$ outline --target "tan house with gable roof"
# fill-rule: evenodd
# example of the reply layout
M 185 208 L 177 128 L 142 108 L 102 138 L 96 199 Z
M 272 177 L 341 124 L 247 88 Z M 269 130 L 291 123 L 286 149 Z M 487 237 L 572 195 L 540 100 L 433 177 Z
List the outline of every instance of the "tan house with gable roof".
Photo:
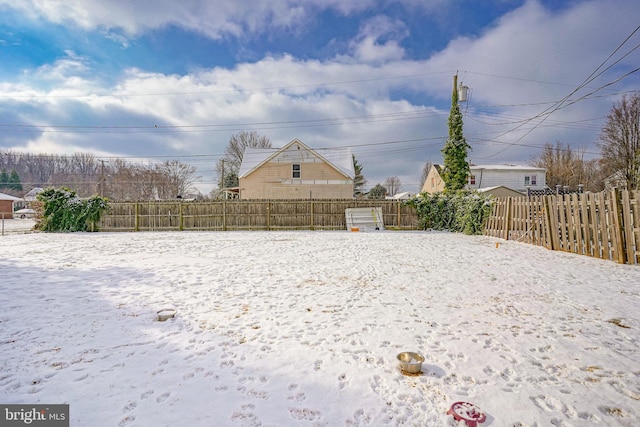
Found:
M 354 190 L 353 182 L 355 175 L 351 148 L 330 148 L 313 150 L 298 139 L 294 139 L 282 148 L 246 148 L 239 172 L 239 198 L 243 200 L 252 199 L 352 199 Z

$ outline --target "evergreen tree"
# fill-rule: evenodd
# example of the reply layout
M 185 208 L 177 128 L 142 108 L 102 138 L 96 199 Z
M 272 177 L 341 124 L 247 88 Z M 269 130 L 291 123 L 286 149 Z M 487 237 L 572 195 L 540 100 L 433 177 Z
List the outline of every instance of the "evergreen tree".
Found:
M 363 167 L 357 162 L 356 158 L 352 154 L 354 167 L 355 175 L 353 183 L 354 183 L 354 194 L 357 198 L 363 194 L 363 187 L 367 181 L 364 177 L 362 173 Z
M 371 189 L 368 194 L 368 199 L 384 199 L 386 195 L 387 191 L 382 185 L 378 183 L 378 184 Z
M 444 168 L 442 177 L 445 184 L 445 191 L 454 191 L 464 189 L 470 173 L 469 165 L 467 159 L 467 153 L 470 148 L 465 139 L 463 133 L 463 126 L 462 115 L 458 104 L 457 77 L 455 75 L 450 114 L 448 120 L 449 134 L 442 151 L 444 158 Z
M 14 170 L 13 170 L 10 175 L 8 179 L 9 183 L 9 188 L 16 191 L 22 191 L 23 187 L 21 183 L 20 178 L 16 171 Z
M 10 183 L 9 178 L 9 176 L 5 169 L 1 171 L 3 172 L 0 172 L 0 188 L 9 188 Z
M 232 171 L 225 175 L 223 184 L 223 188 L 230 188 L 237 187 L 239 186 L 239 182 L 238 175 L 236 171 Z

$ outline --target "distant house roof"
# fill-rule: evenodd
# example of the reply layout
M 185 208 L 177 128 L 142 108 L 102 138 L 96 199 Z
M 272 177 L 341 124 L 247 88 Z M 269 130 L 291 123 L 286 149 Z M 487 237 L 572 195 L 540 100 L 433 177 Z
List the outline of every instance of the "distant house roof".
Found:
M 391 200 L 404 200 L 414 198 L 415 194 L 411 192 L 402 192 L 396 194 L 392 196 L 387 196 L 386 199 Z
M 478 170 L 482 169 L 489 170 L 512 170 L 533 171 L 538 171 L 545 172 L 547 169 L 532 166 L 524 165 L 506 165 L 470 165 L 470 170 Z
M 239 172 L 239 178 L 245 177 L 275 157 L 280 153 L 287 151 L 287 159 L 294 163 L 298 160 L 302 163 L 305 156 L 314 155 L 344 175 L 352 179 L 355 177 L 352 153 L 350 148 L 336 148 L 312 149 L 296 138 L 281 148 L 253 148 L 247 147 L 244 153 L 242 163 Z M 299 153 L 292 150 L 286 151 L 295 144 L 297 144 L 306 150 L 300 150 Z
M 511 188 L 505 186 L 499 185 L 501 186 L 497 186 L 478 188 L 476 191 L 483 193 L 491 194 L 497 197 L 524 197 L 525 194 Z
M 45 190 L 39 187 L 36 187 L 34 188 L 24 195 L 23 199 L 26 201 L 35 201 L 38 194 Z
M 0 193 L 0 200 L 20 201 L 24 200 L 23 199 L 13 196 L 4 193 Z

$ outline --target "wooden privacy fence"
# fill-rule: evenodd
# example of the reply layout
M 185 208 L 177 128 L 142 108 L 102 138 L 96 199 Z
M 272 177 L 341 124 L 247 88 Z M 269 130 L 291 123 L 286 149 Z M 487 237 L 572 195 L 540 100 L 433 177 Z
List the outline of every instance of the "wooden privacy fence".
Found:
M 614 190 L 597 193 L 591 193 L 513 198 L 499 198 L 495 200 L 493 211 L 484 229 L 485 235 L 535 244 L 554 250 L 560 250 L 600 258 L 614 260 L 620 263 L 640 264 L 640 191 Z
M 100 231 L 159 231 L 206 230 L 217 231 L 240 230 L 346 230 L 345 208 L 378 207 L 382 208 L 385 227 L 404 229 L 418 229 L 418 221 L 415 208 L 406 205 L 400 200 L 303 200 L 235 201 L 225 201 L 199 202 L 180 201 L 170 202 L 157 201 L 143 202 L 110 202 L 108 211 L 104 214 L 99 224 Z

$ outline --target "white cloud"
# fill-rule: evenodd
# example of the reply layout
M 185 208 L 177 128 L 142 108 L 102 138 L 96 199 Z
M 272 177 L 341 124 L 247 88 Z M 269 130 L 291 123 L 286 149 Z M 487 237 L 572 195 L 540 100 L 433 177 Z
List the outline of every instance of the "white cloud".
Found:
M 409 33 L 404 23 L 398 20 L 394 20 L 386 16 L 379 15 L 366 22 L 360 29 L 358 36 L 350 44 L 350 48 L 352 52 L 352 61 L 358 63 L 381 64 L 391 61 L 397 61 L 402 59 L 405 55 L 405 49 L 399 44 Z
M 122 48 L 128 48 L 130 45 L 129 40 L 125 37 L 119 34 L 109 31 L 104 31 L 103 33 L 105 38 L 113 41 L 118 44 L 120 44 Z
M 137 35 L 150 29 L 156 29 L 169 25 L 173 25 L 204 34 L 209 37 L 216 39 L 228 34 L 238 37 L 246 32 L 259 33 L 275 28 L 294 28 L 305 25 L 308 19 L 317 11 L 332 8 L 345 15 L 366 9 L 376 3 L 375 0 L 344 1 L 340 0 L 273 0 L 262 2 L 249 2 L 233 0 L 202 1 L 198 0 L 157 0 L 150 2 L 115 0 L 108 0 L 97 2 L 89 2 L 85 0 L 67 0 L 63 2 L 46 0 L 22 0 L 18 2 L 11 0 L 0 0 L 0 5 L 19 10 L 31 18 L 43 19 L 56 23 L 72 23 L 84 29 L 121 29 L 129 35 Z
M 71 78 L 86 74 L 89 68 L 87 59 L 74 53 L 73 51 L 67 50 L 64 57 L 58 59 L 52 64 L 46 64 L 41 66 L 35 70 L 34 74 L 37 78 L 47 80 L 66 81 Z
M 503 159 L 517 159 L 526 160 L 538 151 L 516 145 L 495 157 L 486 157 L 507 147 L 503 142 L 530 145 L 540 145 L 557 140 L 586 147 L 591 151 L 596 151 L 593 143 L 597 138 L 596 123 L 579 124 L 577 121 L 605 116 L 611 106 L 611 99 L 597 98 L 585 100 L 555 112 L 543 123 L 539 119 L 529 122 L 516 123 L 518 119 L 533 118 L 554 104 L 533 104 L 558 101 L 575 89 L 629 34 L 636 26 L 638 6 L 613 8 L 610 2 L 602 1 L 584 2 L 555 15 L 533 0 L 522 7 L 502 17 L 495 25 L 477 38 L 460 38 L 452 41 L 448 47 L 428 61 L 433 68 L 455 67 L 460 70 L 460 79 L 474 90 L 468 114 L 483 122 L 465 121 L 465 129 L 468 133 L 495 132 L 489 138 L 496 138 L 499 142 L 477 144 L 473 154 L 481 161 L 499 161 Z M 610 71 L 589 85 L 590 89 L 595 89 L 623 74 L 619 68 Z M 499 114 L 497 121 L 506 122 L 504 126 L 486 125 L 491 121 L 481 116 L 486 113 Z M 450 93 L 452 83 L 443 81 L 435 93 L 445 97 Z M 615 85 L 615 91 L 634 88 L 631 78 L 628 82 Z M 630 67 L 639 60 L 637 53 L 623 61 Z M 586 89 L 572 96 L 572 100 L 590 91 Z M 526 132 L 540 122 L 535 131 L 525 136 Z M 504 106 L 499 108 L 482 108 L 487 105 Z M 626 50 L 637 44 L 637 38 Z

